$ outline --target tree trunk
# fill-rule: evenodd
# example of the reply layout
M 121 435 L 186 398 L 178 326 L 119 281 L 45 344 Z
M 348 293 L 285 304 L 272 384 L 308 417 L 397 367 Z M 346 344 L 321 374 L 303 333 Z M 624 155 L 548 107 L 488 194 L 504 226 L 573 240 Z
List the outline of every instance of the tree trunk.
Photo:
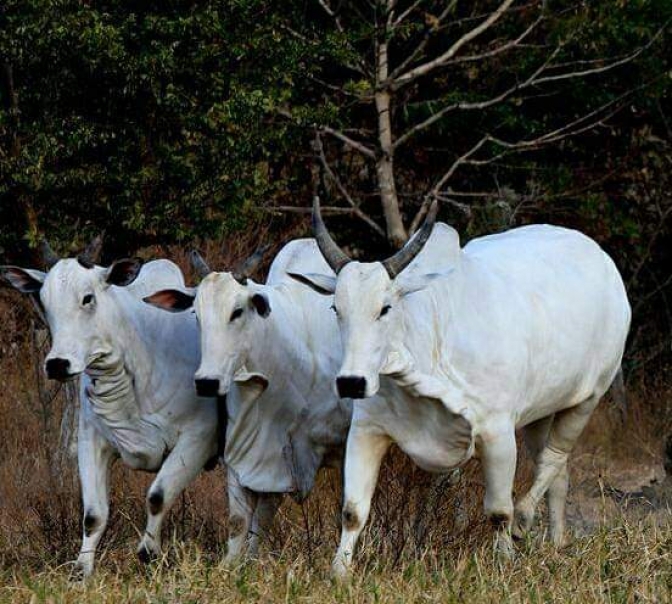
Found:
M 387 237 L 391 244 L 396 248 L 403 246 L 407 239 L 406 233 L 400 211 L 394 175 L 392 131 L 390 107 L 391 103 L 390 93 L 385 84 L 388 76 L 388 62 L 386 32 L 377 40 L 377 58 L 375 102 L 378 119 L 379 152 L 376 161 L 377 179 L 386 223 Z

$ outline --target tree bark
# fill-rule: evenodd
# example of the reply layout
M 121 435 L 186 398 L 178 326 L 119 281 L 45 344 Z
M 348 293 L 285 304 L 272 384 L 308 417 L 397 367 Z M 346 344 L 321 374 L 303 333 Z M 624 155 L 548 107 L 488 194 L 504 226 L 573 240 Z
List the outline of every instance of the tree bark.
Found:
M 391 115 L 390 111 L 391 103 L 390 91 L 387 85 L 388 72 L 387 33 L 384 27 L 381 35 L 379 35 L 376 46 L 376 57 L 377 61 L 375 103 L 378 120 L 379 153 L 376 158 L 376 170 L 382 205 L 386 222 L 386 227 L 388 239 L 395 248 L 403 246 L 407 239 L 407 235 L 400 212 L 395 180 L 394 175 L 394 149 L 392 137 Z

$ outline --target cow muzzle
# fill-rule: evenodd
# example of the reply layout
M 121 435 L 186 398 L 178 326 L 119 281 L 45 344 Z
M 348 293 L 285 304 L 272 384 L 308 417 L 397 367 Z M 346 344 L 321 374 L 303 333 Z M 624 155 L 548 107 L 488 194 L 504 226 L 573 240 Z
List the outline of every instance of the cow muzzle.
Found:
M 220 379 L 200 378 L 195 380 L 196 391 L 199 396 L 208 397 L 216 397 L 219 393 L 220 383 Z
M 341 398 L 350 398 L 357 399 L 366 398 L 367 394 L 367 379 L 360 376 L 339 376 L 336 380 L 336 384 L 338 393 Z
M 71 373 L 70 370 L 71 365 L 69 360 L 61 358 L 51 358 L 46 361 L 45 368 L 48 378 L 52 380 L 65 381 L 72 377 L 76 374 Z

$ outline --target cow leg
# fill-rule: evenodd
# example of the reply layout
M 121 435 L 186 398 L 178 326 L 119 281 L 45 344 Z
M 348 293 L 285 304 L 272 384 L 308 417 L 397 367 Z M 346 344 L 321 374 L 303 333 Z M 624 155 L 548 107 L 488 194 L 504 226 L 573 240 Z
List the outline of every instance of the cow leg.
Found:
M 247 538 L 252 524 L 254 513 L 257 507 L 258 495 L 240 484 L 234 472 L 229 468 L 227 475 L 227 485 L 229 509 L 229 532 L 227 546 L 227 554 L 224 560 L 225 565 L 232 565 L 238 562 L 246 553 Z
M 486 515 L 496 530 L 495 543 L 495 549 L 504 556 L 509 557 L 513 556 L 513 546 L 511 540 L 511 527 L 513 515 L 513 502 L 512 498 L 517 456 L 517 449 L 515 435 L 515 429 L 513 425 L 495 427 L 482 433 L 480 445 L 481 461 L 484 474 L 485 488 L 484 509 Z
M 190 483 L 194 480 L 214 453 L 212 444 L 214 440 L 214 434 L 200 432 L 196 434 L 184 434 L 175 447 L 164 461 L 155 479 L 148 490 L 146 504 L 148 516 L 146 529 L 137 550 L 137 555 L 141 561 L 147 563 L 159 556 L 161 551 L 161 531 L 162 523 L 176 499 Z
M 78 441 L 78 460 L 83 507 L 83 538 L 80 552 L 75 564 L 75 572 L 85 578 L 90 576 L 93 572 L 96 549 L 106 528 L 109 514 L 109 471 L 114 454 L 114 450 L 110 445 L 95 429 L 88 421 L 86 411 L 82 408 L 80 415 Z
M 368 519 L 372 497 L 375 489 L 382 460 L 391 444 L 390 436 L 364 428 L 353 423 L 347 440 L 344 475 L 344 488 L 342 518 L 342 528 L 340 544 L 332 564 L 332 571 L 335 577 L 341 578 L 347 575 L 352 561 L 353 552 L 360 534 Z
M 550 485 L 546 495 L 551 538 L 556 545 L 560 546 L 564 544 L 565 510 L 568 487 L 568 477 L 566 464 Z M 524 427 L 523 432 L 525 442 L 535 464 L 535 470 L 540 462 L 540 456 L 547 443 L 551 427 L 555 416 L 550 415 Z M 513 534 L 517 538 L 522 538 L 532 525 L 534 516 L 530 517 L 517 505 L 514 514 Z
M 564 510 L 568 485 L 567 462 L 570 453 L 588 421 L 599 400 L 599 396 L 593 396 L 580 404 L 556 413 L 550 428 L 547 444 L 542 450 L 539 456 L 533 485 L 516 507 L 516 515 L 521 523 L 529 525 L 539 501 L 549 491 L 549 509 L 551 520 L 551 533 L 554 543 L 561 546 L 564 542 L 565 515 Z M 562 504 L 558 503 L 562 498 Z
M 274 493 L 259 494 L 250 530 L 247 548 L 247 556 L 252 558 L 257 557 L 258 553 L 260 540 L 267 536 L 279 507 L 282 501 L 282 495 Z

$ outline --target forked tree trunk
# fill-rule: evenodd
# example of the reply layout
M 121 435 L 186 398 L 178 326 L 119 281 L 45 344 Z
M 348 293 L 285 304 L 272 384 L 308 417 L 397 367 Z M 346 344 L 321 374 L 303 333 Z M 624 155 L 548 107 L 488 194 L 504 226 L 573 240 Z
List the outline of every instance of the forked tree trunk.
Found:
M 394 175 L 394 148 L 393 148 L 389 90 L 381 87 L 388 77 L 388 66 L 387 43 L 384 33 L 377 43 L 377 59 L 375 103 L 378 119 L 379 152 L 376 161 L 376 170 L 382 205 L 385 217 L 388 240 L 396 248 L 402 247 L 407 239 L 407 235 L 400 212 L 399 204 Z

